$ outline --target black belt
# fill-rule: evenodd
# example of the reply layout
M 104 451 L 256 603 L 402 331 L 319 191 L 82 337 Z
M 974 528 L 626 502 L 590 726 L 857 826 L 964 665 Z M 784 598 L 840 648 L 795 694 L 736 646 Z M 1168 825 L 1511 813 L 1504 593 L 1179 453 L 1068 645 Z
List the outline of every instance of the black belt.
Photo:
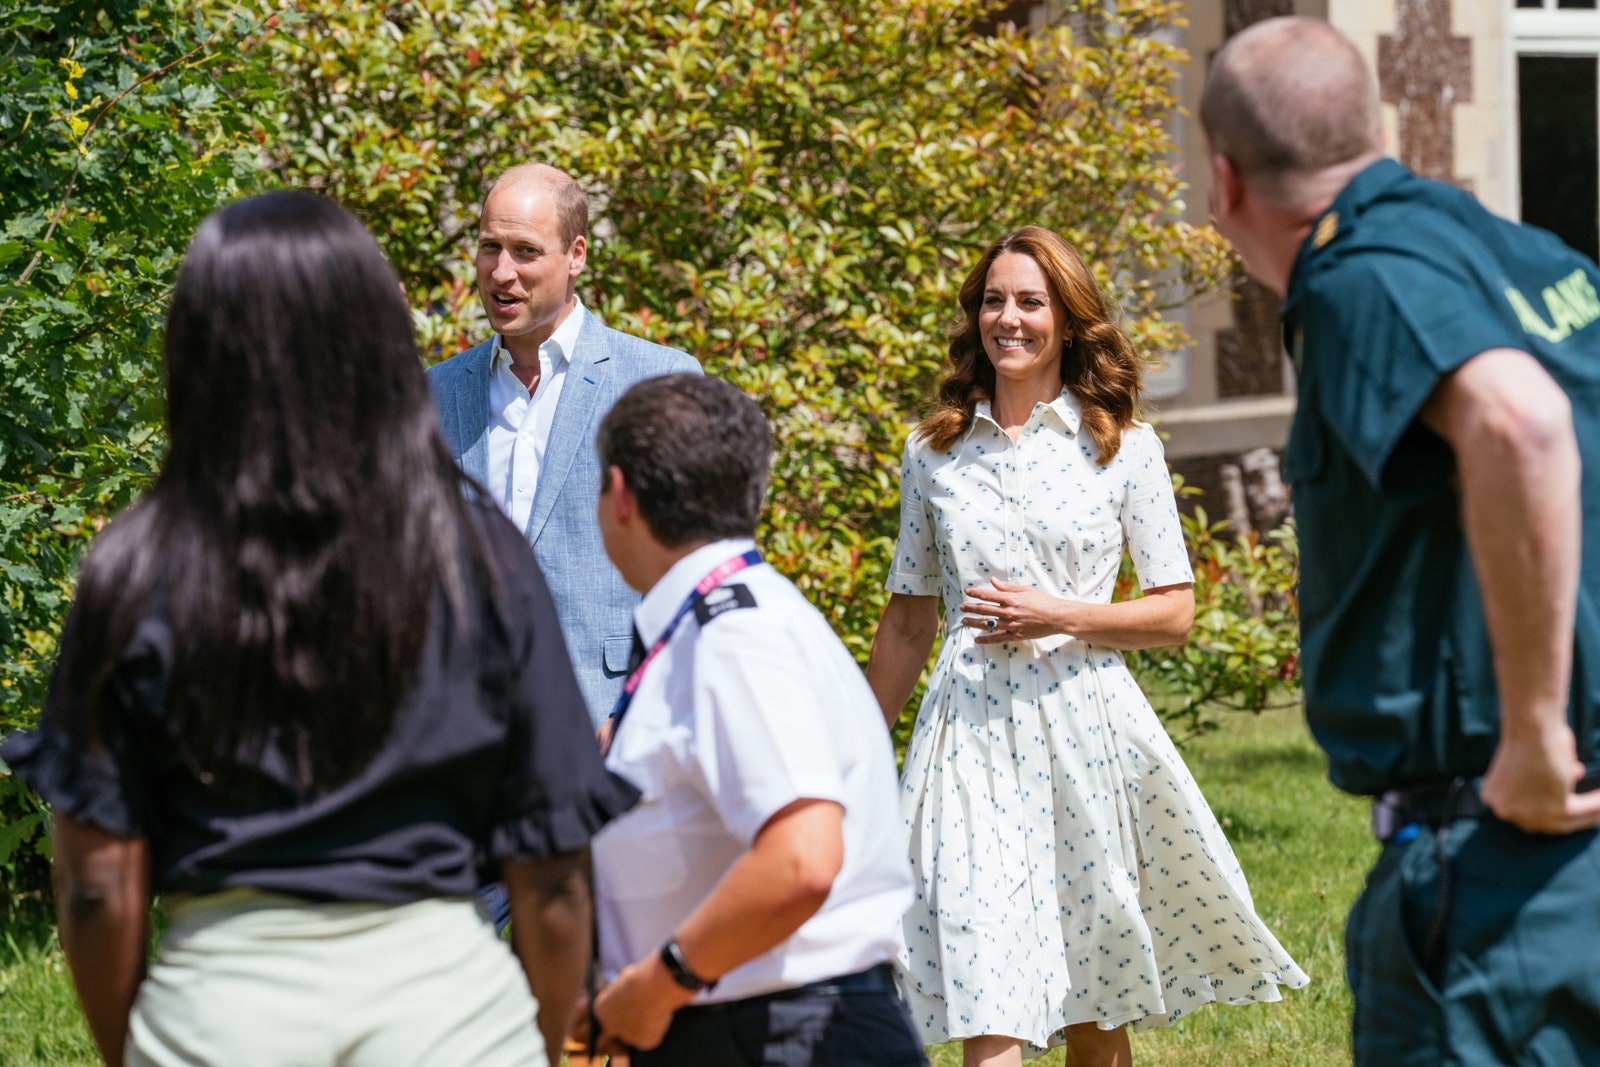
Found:
M 1437 828 L 1462 819 L 1494 817 L 1479 795 L 1480 778 L 1457 778 L 1453 782 L 1388 791 L 1374 800 L 1371 815 L 1371 825 L 1375 838 L 1386 844 L 1407 828 L 1418 827 L 1404 839 L 1415 837 L 1422 827 Z M 1591 764 L 1573 789 L 1579 793 L 1600 789 L 1600 767 Z
M 1450 783 L 1387 791 L 1374 800 L 1371 815 L 1371 826 L 1375 837 L 1382 843 L 1387 843 L 1411 828 L 1418 828 L 1405 838 L 1415 837 L 1422 827 L 1437 828 L 1459 820 L 1485 817 L 1492 814 L 1479 795 L 1478 788 L 1481 779 L 1458 779 Z
M 755 1004 L 843 993 L 880 992 L 898 994 L 892 964 L 884 962 L 862 971 L 822 980 L 796 987 L 755 995 L 747 998 L 701 1005 L 692 1005 L 679 1010 L 679 1014 L 711 1012 Z

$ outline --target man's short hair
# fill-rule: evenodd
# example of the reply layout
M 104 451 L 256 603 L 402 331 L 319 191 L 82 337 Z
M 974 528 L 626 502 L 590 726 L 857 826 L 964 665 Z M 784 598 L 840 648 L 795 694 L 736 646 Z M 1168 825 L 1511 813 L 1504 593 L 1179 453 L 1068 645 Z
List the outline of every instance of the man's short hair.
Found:
M 1202 93 L 1199 115 L 1212 151 L 1226 156 L 1243 177 L 1272 179 L 1314 173 L 1380 149 L 1381 125 L 1377 87 L 1362 57 L 1352 42 L 1322 20 L 1297 17 L 1269 19 L 1255 24 L 1231 38 L 1213 58 Z
M 712 377 L 682 373 L 647 379 L 628 388 L 601 423 L 597 443 L 602 469 L 619 468 L 653 537 L 668 548 L 702 541 L 753 536 L 764 499 L 772 442 L 767 420 L 752 399 L 732 385 Z
M 569 249 L 578 237 L 586 236 L 588 227 L 588 201 L 583 189 L 569 174 L 547 164 L 539 163 L 526 163 L 514 166 L 499 175 L 491 184 L 485 195 L 485 199 L 502 185 L 530 185 L 547 190 L 554 201 L 562 239 Z

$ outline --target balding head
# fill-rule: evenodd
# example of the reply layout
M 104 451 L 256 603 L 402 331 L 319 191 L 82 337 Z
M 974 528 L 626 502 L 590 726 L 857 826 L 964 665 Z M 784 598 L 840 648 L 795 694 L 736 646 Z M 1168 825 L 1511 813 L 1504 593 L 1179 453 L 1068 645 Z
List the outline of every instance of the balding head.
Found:
M 1271 196 L 1292 196 L 1299 178 L 1381 151 L 1381 128 L 1377 88 L 1359 52 L 1349 40 L 1322 20 L 1306 18 L 1273 18 L 1256 24 L 1232 37 L 1214 58 L 1201 96 L 1200 117 L 1213 152 L 1228 157 L 1236 171 Z
M 540 163 L 527 163 L 513 166 L 501 174 L 491 185 L 485 195 L 485 204 L 497 189 L 536 188 L 547 191 L 554 200 L 563 241 L 569 246 L 580 236 L 586 236 L 588 223 L 588 207 L 586 195 L 576 181 L 567 173 L 549 165 Z

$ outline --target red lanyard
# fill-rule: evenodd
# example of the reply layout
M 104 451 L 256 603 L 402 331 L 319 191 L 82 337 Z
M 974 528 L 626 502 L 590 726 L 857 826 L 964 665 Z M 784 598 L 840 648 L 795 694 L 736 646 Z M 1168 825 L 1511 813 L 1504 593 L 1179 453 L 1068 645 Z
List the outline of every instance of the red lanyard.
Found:
M 682 621 L 708 594 L 730 576 L 762 561 L 760 554 L 755 548 L 720 564 L 697 583 L 660 635 L 641 660 L 628 675 L 618 700 L 609 716 L 614 730 L 627 710 L 647 668 L 667 644 Z

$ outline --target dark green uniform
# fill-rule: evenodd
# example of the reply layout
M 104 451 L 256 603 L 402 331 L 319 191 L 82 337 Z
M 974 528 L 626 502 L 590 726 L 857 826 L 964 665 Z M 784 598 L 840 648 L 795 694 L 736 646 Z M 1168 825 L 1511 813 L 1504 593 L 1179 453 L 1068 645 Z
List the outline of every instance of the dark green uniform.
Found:
M 1417 178 L 1387 159 L 1358 173 L 1317 223 L 1295 262 L 1282 315 L 1298 374 L 1299 403 L 1286 460 L 1302 547 L 1300 602 L 1307 718 L 1339 787 L 1360 794 L 1426 789 L 1484 774 L 1498 738 L 1498 697 L 1479 591 L 1463 534 L 1452 451 L 1416 417 L 1441 378 L 1488 348 L 1530 351 L 1570 397 L 1582 461 L 1583 544 L 1570 714 L 1582 759 L 1600 762 L 1600 271 L 1548 233 L 1495 218 L 1459 189 Z M 1357 1064 L 1600 1063 L 1600 845 L 1594 832 L 1559 838 L 1526 835 L 1491 818 L 1462 821 L 1387 845 L 1351 918 L 1347 939 L 1356 1013 Z M 1424 973 L 1415 958 L 1442 909 L 1441 953 Z M 1441 859 L 1451 874 L 1453 907 L 1438 909 Z

